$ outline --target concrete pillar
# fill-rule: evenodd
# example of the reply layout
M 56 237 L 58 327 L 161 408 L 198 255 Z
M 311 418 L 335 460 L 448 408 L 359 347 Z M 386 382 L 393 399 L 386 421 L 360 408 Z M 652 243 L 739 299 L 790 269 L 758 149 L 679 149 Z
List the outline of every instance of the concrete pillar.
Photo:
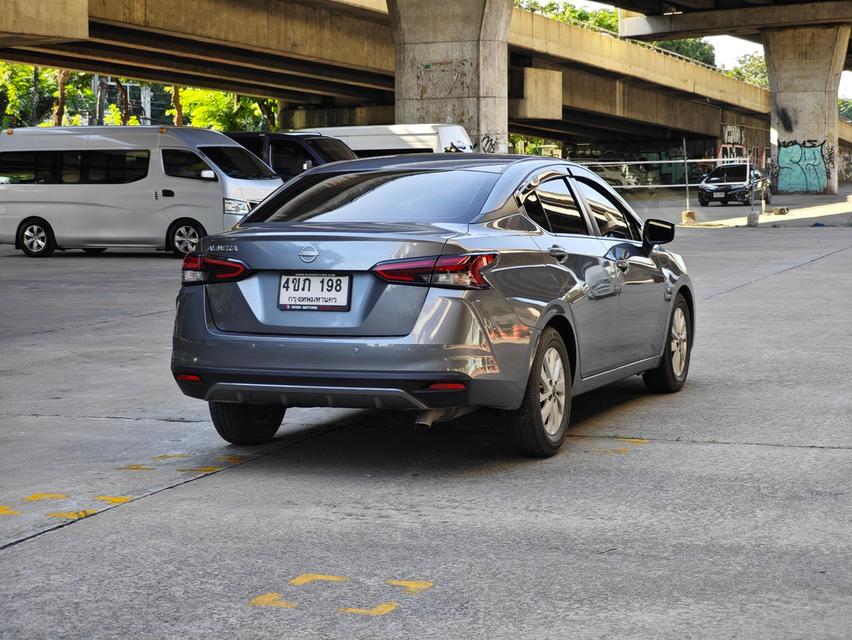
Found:
M 512 12 L 512 0 L 387 0 L 395 44 L 395 115 L 397 123 L 452 123 L 464 125 L 476 151 L 506 153 L 508 144 L 508 65 L 507 38 Z
M 838 187 L 837 148 L 838 144 L 838 114 L 837 103 L 838 87 L 850 36 L 850 24 L 761 30 L 772 96 L 771 133 L 772 156 L 777 165 L 777 190 L 783 193 L 804 192 L 836 194 Z

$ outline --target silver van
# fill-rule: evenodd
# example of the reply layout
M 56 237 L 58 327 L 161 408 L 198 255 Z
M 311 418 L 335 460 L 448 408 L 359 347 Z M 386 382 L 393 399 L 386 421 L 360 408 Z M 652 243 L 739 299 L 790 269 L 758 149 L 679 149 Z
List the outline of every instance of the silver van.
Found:
M 11 129 L 0 133 L 0 244 L 13 244 L 31 257 L 50 256 L 54 251 L 79 248 L 90 253 L 100 253 L 111 247 L 154 248 L 182 255 L 195 249 L 201 237 L 229 229 L 257 204 L 281 185 L 283 181 L 261 160 L 222 133 L 203 129 L 176 127 L 60 127 Z

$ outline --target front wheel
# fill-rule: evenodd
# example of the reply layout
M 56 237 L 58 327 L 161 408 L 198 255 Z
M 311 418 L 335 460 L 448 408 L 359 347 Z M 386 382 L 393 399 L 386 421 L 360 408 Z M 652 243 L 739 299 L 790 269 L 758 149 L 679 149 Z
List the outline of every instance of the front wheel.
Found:
M 564 440 L 571 412 L 571 365 L 565 345 L 559 333 L 554 328 L 548 328 L 543 332 L 534 361 L 521 407 L 509 414 L 516 447 L 520 454 L 531 457 L 549 457 L 556 453 Z
M 708 206 L 708 201 L 703 199 L 700 199 L 699 197 L 699 205 L 703 207 L 706 206 Z
M 660 363 L 656 369 L 646 371 L 643 375 L 643 381 L 650 390 L 659 393 L 671 393 L 679 391 L 685 384 L 689 368 L 692 338 L 692 325 L 689 307 L 684 297 L 678 293 L 670 320 L 665 350 Z
M 218 434 L 225 440 L 233 444 L 242 445 L 257 445 L 266 443 L 272 440 L 280 427 L 285 413 L 285 408 L 273 405 L 238 404 L 218 402 L 209 402 L 209 409 L 214 426 Z
M 196 222 L 189 220 L 183 220 L 175 223 L 170 227 L 167 238 L 167 248 L 177 256 L 182 257 L 189 253 L 197 250 L 200 241 L 206 234 L 203 228 Z

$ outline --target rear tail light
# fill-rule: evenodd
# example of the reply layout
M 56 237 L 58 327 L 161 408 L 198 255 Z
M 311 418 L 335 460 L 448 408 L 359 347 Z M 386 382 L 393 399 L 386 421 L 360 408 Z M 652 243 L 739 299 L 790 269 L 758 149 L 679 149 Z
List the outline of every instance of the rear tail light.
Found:
M 428 390 L 433 391 L 463 391 L 466 387 L 464 383 L 432 383 L 428 388 Z
M 496 262 L 498 253 L 481 253 L 446 256 L 438 256 L 380 262 L 371 269 L 374 274 L 385 281 L 398 284 L 421 285 L 454 288 L 479 289 L 490 287 L 481 270 Z
M 186 382 L 201 383 L 202 379 L 199 375 L 193 374 L 175 374 L 175 380 L 181 382 Z
M 239 260 L 227 258 L 216 258 L 197 253 L 188 253 L 184 259 L 182 269 L 182 284 L 186 285 L 197 284 L 209 284 L 239 281 L 253 272 L 246 264 Z

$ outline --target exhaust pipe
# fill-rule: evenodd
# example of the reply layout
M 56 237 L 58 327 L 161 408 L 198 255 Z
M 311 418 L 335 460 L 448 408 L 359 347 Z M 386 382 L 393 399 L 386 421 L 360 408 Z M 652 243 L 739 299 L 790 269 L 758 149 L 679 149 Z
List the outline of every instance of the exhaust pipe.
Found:
M 418 427 L 428 428 L 432 426 L 433 422 L 447 421 L 457 417 L 471 413 L 475 411 L 477 407 L 459 407 L 461 408 L 441 409 L 432 409 L 419 412 L 415 420 L 415 426 Z

